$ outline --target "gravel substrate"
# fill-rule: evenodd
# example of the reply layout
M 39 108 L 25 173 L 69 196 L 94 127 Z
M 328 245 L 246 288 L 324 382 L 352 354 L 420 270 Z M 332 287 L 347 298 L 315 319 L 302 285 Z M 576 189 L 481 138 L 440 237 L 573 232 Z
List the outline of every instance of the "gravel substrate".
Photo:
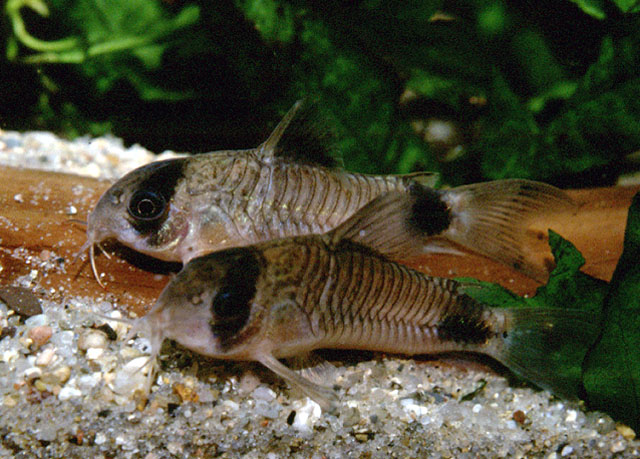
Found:
M 470 458 L 481 457 L 640 457 L 640 443 L 628 427 L 614 423 L 606 414 L 588 411 L 579 403 L 565 402 L 534 388 L 510 385 L 506 379 L 477 364 L 463 365 L 450 361 L 417 361 L 400 357 L 362 354 L 334 362 L 335 368 L 317 371 L 315 377 L 335 386 L 342 403 L 335 414 L 322 413 L 317 404 L 290 391 L 282 381 L 255 364 L 210 361 L 165 342 L 148 400 L 143 397 L 149 366 L 142 368 L 148 343 L 143 337 L 123 342 L 128 326 L 120 322 L 104 320 L 100 316 L 121 317 L 109 301 L 96 302 L 85 298 L 41 301 L 42 312 L 26 318 L 14 312 L 7 300 L 0 302 L 0 456 L 86 458 L 245 457 L 250 458 L 309 457 L 313 458 L 442 457 Z M 65 141 L 47 133 L 0 132 L 0 164 L 69 172 L 112 179 L 157 157 L 140 147 L 125 148 L 117 138 Z M 36 291 L 40 278 L 22 277 L 15 285 Z M 33 268 L 46 272 L 46 260 L 34 263 Z

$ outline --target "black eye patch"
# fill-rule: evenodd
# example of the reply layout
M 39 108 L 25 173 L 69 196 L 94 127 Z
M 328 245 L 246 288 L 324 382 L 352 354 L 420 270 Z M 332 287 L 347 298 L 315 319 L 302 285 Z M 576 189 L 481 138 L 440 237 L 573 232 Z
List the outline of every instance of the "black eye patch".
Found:
M 241 315 L 238 311 L 238 309 L 246 309 L 241 304 L 244 299 L 243 295 L 238 294 L 228 291 L 222 291 L 217 294 L 212 303 L 212 308 L 217 319 L 222 320 L 230 320 Z M 240 308 L 236 307 L 240 302 Z
M 222 280 L 220 289 L 212 301 L 211 307 L 214 319 L 211 326 L 213 332 L 220 340 L 223 345 L 229 341 L 247 324 L 251 311 L 251 301 L 256 293 L 256 285 L 261 268 L 257 254 L 250 250 L 244 249 L 233 249 L 217 255 L 227 258 L 224 261 L 227 266 L 226 274 Z

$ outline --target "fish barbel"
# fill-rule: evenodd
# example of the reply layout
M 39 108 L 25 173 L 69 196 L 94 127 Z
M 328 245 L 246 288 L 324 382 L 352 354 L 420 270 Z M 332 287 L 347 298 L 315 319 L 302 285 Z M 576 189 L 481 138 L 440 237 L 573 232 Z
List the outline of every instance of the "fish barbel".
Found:
M 90 250 L 92 268 L 98 279 L 94 258 L 94 247 L 107 239 L 113 239 L 137 251 L 162 260 L 185 263 L 194 258 L 221 249 L 244 246 L 278 238 L 324 233 L 336 227 L 377 196 L 392 191 L 420 193 L 428 198 L 422 201 L 422 240 L 407 253 L 400 254 L 402 259 L 425 252 L 461 253 L 460 247 L 504 263 L 538 280 L 544 280 L 549 269 L 526 252 L 541 235 L 528 230 L 529 220 L 543 212 L 570 208 L 572 202 L 561 190 L 542 183 L 525 180 L 503 180 L 442 190 L 433 190 L 434 174 L 420 173 L 401 176 L 377 176 L 351 173 L 337 167 L 329 155 L 331 147 L 310 121 L 309 110 L 297 102 L 262 146 L 250 150 L 223 151 L 155 162 L 128 173 L 104 193 L 88 218 L 87 241 L 80 251 Z M 397 254 L 385 253 L 395 259 Z
M 278 360 L 322 348 L 359 349 L 412 355 L 453 351 L 466 351 L 486 354 L 501 362 L 515 373 L 560 395 L 574 397 L 578 394 L 580 379 L 555 369 L 551 353 L 567 343 L 589 343 L 595 336 L 596 322 L 590 313 L 577 310 L 533 308 L 491 308 L 474 301 L 455 280 L 431 277 L 385 258 L 378 249 L 394 251 L 413 244 L 420 235 L 419 223 L 404 224 L 423 198 L 395 192 L 377 198 L 336 229 L 324 235 L 289 238 L 220 251 L 191 260 L 166 287 L 149 313 L 135 322 L 131 333 L 142 332 L 150 336 L 153 357 L 159 352 L 162 341 L 168 338 L 195 352 L 212 358 L 258 361 L 326 408 L 335 400 L 332 390 L 314 383 L 289 368 Z

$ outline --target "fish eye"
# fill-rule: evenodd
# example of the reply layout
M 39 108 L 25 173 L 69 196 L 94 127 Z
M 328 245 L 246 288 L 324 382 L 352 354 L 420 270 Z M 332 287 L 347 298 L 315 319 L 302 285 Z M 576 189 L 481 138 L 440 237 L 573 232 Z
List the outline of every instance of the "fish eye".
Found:
M 128 211 L 131 216 L 137 219 L 144 220 L 155 220 L 161 217 L 164 213 L 167 206 L 166 201 L 162 195 L 150 190 L 141 190 L 134 193 L 131 199 L 128 207 Z

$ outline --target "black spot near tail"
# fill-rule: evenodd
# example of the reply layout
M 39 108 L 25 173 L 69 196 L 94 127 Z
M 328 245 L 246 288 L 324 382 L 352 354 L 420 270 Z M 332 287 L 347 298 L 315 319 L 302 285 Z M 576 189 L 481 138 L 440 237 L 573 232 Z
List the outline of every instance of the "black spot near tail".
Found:
M 131 198 L 132 202 L 128 203 L 129 215 L 129 221 L 136 231 L 141 234 L 149 234 L 158 232 L 166 219 L 167 215 L 166 208 L 157 216 L 160 218 L 138 218 L 140 197 L 145 195 L 152 196 L 157 196 L 157 204 L 164 202 L 164 205 L 168 207 L 180 179 L 184 178 L 184 170 L 186 163 L 186 158 L 180 158 L 150 164 L 139 170 L 139 173 L 143 173 L 147 176 L 138 186 Z M 145 202 L 154 200 L 147 199 Z
M 410 220 L 410 224 L 426 236 L 430 236 L 439 234 L 449 228 L 452 219 L 450 210 L 446 203 L 442 200 L 440 193 L 432 189 L 417 184 L 413 184 L 410 189 L 410 193 L 414 197 L 415 201 L 413 205 Z
M 482 320 L 481 313 L 481 309 L 473 310 L 479 306 L 471 304 L 467 307 L 463 307 L 459 310 L 446 316 L 438 323 L 437 328 L 439 338 L 446 341 L 453 341 L 458 343 L 471 344 L 481 344 L 485 342 L 494 335 L 489 326 Z M 467 298 L 472 302 L 471 298 L 464 296 Z
M 222 347 L 227 347 L 233 343 L 234 339 L 247 323 L 251 313 L 251 301 L 256 293 L 256 284 L 261 271 L 261 261 L 258 253 L 253 250 L 245 248 L 228 250 L 218 255 L 222 257 L 221 261 L 226 267 L 226 273 L 221 282 L 221 286 L 211 305 L 213 319 L 211 323 L 211 330 L 220 340 Z

